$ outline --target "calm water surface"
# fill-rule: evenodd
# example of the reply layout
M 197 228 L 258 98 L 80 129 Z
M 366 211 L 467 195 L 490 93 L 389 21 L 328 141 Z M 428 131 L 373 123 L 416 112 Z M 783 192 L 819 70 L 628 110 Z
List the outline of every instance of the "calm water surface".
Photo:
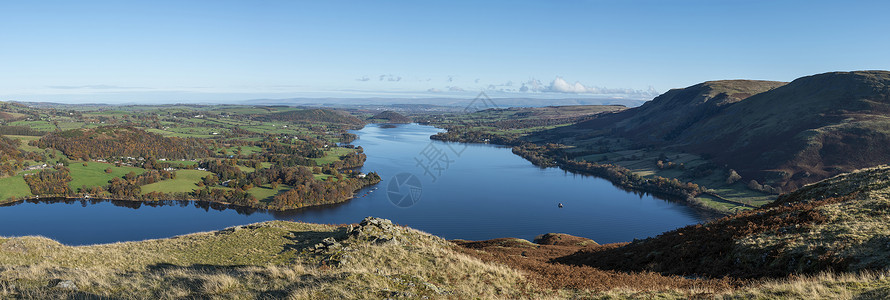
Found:
M 368 159 L 362 171 L 377 171 L 383 179 L 380 184 L 357 192 L 356 198 L 344 204 L 282 212 L 227 209 L 221 206 L 181 201 L 152 205 L 124 202 L 99 201 L 21 202 L 0 208 L 0 236 L 41 235 L 72 245 L 76 245 L 161 238 L 194 232 L 216 230 L 231 226 L 276 219 L 331 224 L 355 223 L 370 215 L 381 217 L 449 239 L 477 240 L 504 237 L 531 239 L 542 233 L 558 232 L 587 237 L 601 243 L 619 242 L 652 236 L 668 230 L 703 221 L 708 215 L 681 204 L 619 189 L 604 179 L 567 173 L 557 168 L 542 169 L 511 153 L 509 148 L 491 145 L 445 143 L 428 139 L 439 129 L 414 124 L 385 128 L 373 124 L 355 132 L 361 137 L 352 144 L 364 147 Z M 392 177 L 401 173 L 410 174 L 420 180 L 419 198 L 413 206 L 401 207 L 392 204 L 386 192 Z

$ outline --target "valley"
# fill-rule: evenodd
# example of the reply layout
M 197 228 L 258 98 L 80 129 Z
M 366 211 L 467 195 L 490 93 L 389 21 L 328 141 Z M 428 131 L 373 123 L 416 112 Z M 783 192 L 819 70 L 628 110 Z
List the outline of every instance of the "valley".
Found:
M 261 222 L 215 229 L 205 227 L 154 239 L 72 246 L 47 238 L 28 236 L 0 237 L 0 296 L 22 298 L 140 297 L 311 298 L 334 295 L 344 298 L 680 298 L 880 298 L 886 288 L 887 190 L 890 177 L 883 149 L 885 103 L 890 102 L 890 73 L 881 70 L 818 74 L 788 82 L 738 80 L 708 82 L 667 92 L 640 107 L 586 106 L 491 108 L 470 112 L 416 110 L 399 106 L 328 109 L 309 107 L 216 105 L 115 106 L 2 103 L 2 209 L 39 208 L 54 201 L 100 207 L 109 198 L 115 206 L 182 207 L 238 211 Z M 424 199 L 399 208 L 378 185 L 390 189 L 399 171 L 423 178 Z M 422 168 L 410 158 L 423 157 L 425 148 L 460 149 L 442 170 Z M 617 239 L 606 234 L 620 224 L 629 228 Z M 544 185 L 559 176 L 576 184 Z M 667 225 L 647 221 L 661 218 L 677 218 Z M 545 218 L 518 226 L 510 220 Z M 268 219 L 267 214 L 293 217 L 285 221 Z M 497 211 L 506 219 L 482 217 Z M 604 231 L 582 229 L 591 225 Z
M 890 57 L 890 1 L 621 1 L 599 0 L 565 1 L 81 1 L 0 1 L 0 300 L 261 299 L 582 299 L 857 300 L 890 299 Z

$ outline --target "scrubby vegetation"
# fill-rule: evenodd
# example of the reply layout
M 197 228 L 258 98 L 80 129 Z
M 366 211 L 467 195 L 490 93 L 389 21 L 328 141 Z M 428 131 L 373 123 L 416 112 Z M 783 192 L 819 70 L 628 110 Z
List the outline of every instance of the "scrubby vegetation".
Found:
M 776 277 L 791 274 L 814 274 L 827 271 L 849 272 L 868 271 L 883 271 L 888 264 L 887 241 L 890 241 L 890 196 L 890 167 L 882 166 L 836 177 L 804 188 L 782 197 L 774 203 L 759 209 L 742 213 L 705 224 L 691 226 L 665 233 L 657 237 L 638 241 L 617 248 L 582 251 L 557 260 L 564 263 L 587 265 L 602 269 L 632 271 L 647 271 L 683 275 L 730 276 L 747 278 L 754 277 Z

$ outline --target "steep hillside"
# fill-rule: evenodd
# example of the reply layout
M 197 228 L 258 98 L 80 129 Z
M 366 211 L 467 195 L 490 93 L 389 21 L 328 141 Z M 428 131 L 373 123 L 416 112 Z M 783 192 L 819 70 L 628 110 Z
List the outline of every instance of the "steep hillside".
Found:
M 660 144 L 675 138 L 688 128 L 698 123 L 713 117 L 723 109 L 750 96 L 776 88 L 785 84 L 784 82 L 744 80 L 723 80 L 706 82 L 682 89 L 673 89 L 638 107 L 579 124 L 579 127 L 587 129 L 606 129 L 610 132 L 619 134 L 624 137 L 631 138 L 641 144 Z
M 579 140 L 592 137 L 624 139 L 628 141 L 621 150 L 646 148 L 691 153 L 706 158 L 714 164 L 736 170 L 746 182 L 754 179 L 759 184 L 769 184 L 779 191 L 792 191 L 799 187 L 840 173 L 890 162 L 890 153 L 884 146 L 890 143 L 890 74 L 887 70 L 826 73 L 800 78 L 790 83 L 739 80 L 707 82 L 683 89 L 672 90 L 639 107 L 580 123 L 575 126 L 543 133 L 539 135 L 551 140 L 555 137 L 583 136 Z
M 831 271 L 884 270 L 890 261 L 890 166 L 881 166 L 835 177 L 800 189 L 796 192 L 781 197 L 775 202 L 760 209 L 742 213 L 700 225 L 695 225 L 664 233 L 658 237 L 641 240 L 619 247 L 584 250 L 555 260 L 562 263 L 584 265 L 608 270 L 645 271 L 682 275 L 729 276 L 745 278 Z
M 383 111 L 369 118 L 368 120 L 373 122 L 382 123 L 411 123 L 412 121 L 411 119 L 403 115 L 393 111 Z
M 885 148 L 890 142 L 890 118 L 886 117 L 890 109 L 890 71 L 861 71 L 827 73 L 800 78 L 784 86 L 751 97 L 727 108 L 714 117 L 689 128 L 680 135 L 675 143 L 684 149 L 713 156 L 715 161 L 731 165 L 744 177 L 754 177 L 779 183 L 788 190 L 840 173 L 890 162 L 890 152 Z

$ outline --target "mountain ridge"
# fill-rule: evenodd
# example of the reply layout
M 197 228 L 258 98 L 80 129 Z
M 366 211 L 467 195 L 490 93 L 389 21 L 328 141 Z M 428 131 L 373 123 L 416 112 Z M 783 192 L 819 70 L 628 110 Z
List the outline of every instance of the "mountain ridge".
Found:
M 638 107 L 600 117 L 565 128 L 545 132 L 537 136 L 556 136 L 561 138 L 582 133 L 588 137 L 621 138 L 632 141 L 630 148 L 644 148 L 651 147 L 689 152 L 708 158 L 717 164 L 736 170 L 743 178 L 771 184 L 784 191 L 790 191 L 804 185 L 845 172 L 890 162 L 890 151 L 885 151 L 882 146 L 890 143 L 890 118 L 885 117 L 890 111 L 890 71 L 853 71 L 824 73 L 799 78 L 789 83 L 743 80 L 709 81 L 681 89 L 673 89 Z

